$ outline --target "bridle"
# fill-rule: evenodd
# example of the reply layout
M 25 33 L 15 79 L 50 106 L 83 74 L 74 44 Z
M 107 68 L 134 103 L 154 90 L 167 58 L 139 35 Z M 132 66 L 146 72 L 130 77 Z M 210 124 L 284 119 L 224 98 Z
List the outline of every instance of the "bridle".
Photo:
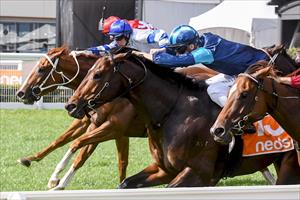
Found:
M 274 97 L 275 101 L 273 106 L 275 109 L 278 105 L 278 100 L 279 98 L 284 99 L 300 99 L 300 97 L 298 96 L 282 96 L 278 94 L 276 89 L 275 84 L 273 79 L 271 79 L 272 83 L 272 92 L 269 91 L 264 88 L 264 79 L 260 80 L 258 80 L 254 77 L 251 75 L 247 73 L 242 73 L 237 76 L 239 77 L 246 77 L 252 81 L 256 84 L 256 90 L 252 100 L 248 105 L 254 105 L 256 100 L 257 102 L 258 100 L 254 97 L 256 97 L 259 90 L 270 95 Z M 246 124 L 249 118 L 249 116 L 251 116 L 258 120 L 262 119 L 265 116 L 261 116 L 254 112 L 250 112 L 249 114 L 245 115 L 242 119 L 237 122 L 232 129 L 238 130 L 239 133 L 237 134 L 242 134 L 242 129 Z
M 32 93 L 37 99 L 38 100 L 42 97 L 40 96 L 41 92 L 50 88 L 60 86 L 64 86 L 71 83 L 71 82 L 75 80 L 75 79 L 78 75 L 80 70 L 80 67 L 78 61 L 76 57 L 75 52 L 71 52 L 71 54 L 74 59 L 77 66 L 77 71 L 75 75 L 71 78 L 69 78 L 61 71 L 59 71 L 57 70 L 57 66 L 59 61 L 59 57 L 55 58 L 55 60 L 53 63 L 52 59 L 54 58 L 50 58 L 47 54 L 43 55 L 48 61 L 52 67 L 48 74 L 41 84 L 40 85 L 36 85 L 32 87 Z M 56 81 L 54 77 L 54 73 L 55 73 L 59 74 L 61 79 L 62 79 L 62 83 L 55 83 L 44 87 L 45 84 L 48 80 L 51 77 L 54 82 Z
M 118 74 L 120 75 L 127 81 L 128 85 L 127 89 L 119 95 L 117 97 L 113 97 L 110 101 L 113 99 L 124 96 L 125 95 L 138 86 L 142 84 L 145 80 L 147 76 L 147 69 L 144 63 L 137 57 L 133 56 L 142 66 L 144 71 L 144 75 L 140 80 L 135 83 L 133 81 L 130 77 L 121 71 L 120 68 L 122 62 L 115 62 L 113 55 L 111 52 L 107 51 L 106 53 L 107 53 L 112 63 L 113 67 L 113 71 L 114 75 Z M 97 105 L 102 103 L 103 102 L 99 99 L 102 95 L 104 90 L 109 88 L 110 84 L 107 80 L 99 91 L 94 97 L 87 101 L 88 107 L 92 109 Z

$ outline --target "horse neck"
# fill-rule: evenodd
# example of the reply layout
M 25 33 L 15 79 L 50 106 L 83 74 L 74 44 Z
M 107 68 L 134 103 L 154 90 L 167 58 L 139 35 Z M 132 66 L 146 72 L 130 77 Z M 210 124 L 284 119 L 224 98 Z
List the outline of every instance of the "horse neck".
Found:
M 267 111 L 287 132 L 291 134 L 291 136 L 300 141 L 300 135 L 298 134 L 297 133 L 298 136 L 292 134 L 300 132 L 300 128 L 299 124 L 300 114 L 297 110 L 300 106 L 300 99 L 293 99 L 279 98 L 282 97 L 297 96 L 299 96 L 299 91 L 288 86 L 281 84 L 280 84 L 273 80 L 269 78 L 266 78 L 268 82 L 269 86 L 269 92 L 271 93 L 277 91 L 275 92 L 281 97 L 278 97 L 276 97 L 270 94 L 266 94 L 264 95 L 268 95 L 267 100 L 267 107 L 268 107 Z M 272 81 L 274 81 L 273 85 L 272 87 Z M 297 112 L 292 112 L 295 111 Z
M 276 67 L 276 69 L 280 71 L 281 72 L 283 76 L 285 76 L 293 72 L 297 69 L 296 64 L 290 57 L 287 56 L 289 55 L 283 55 L 281 52 L 276 59 L 275 61 Z
M 147 78 L 145 80 L 141 85 L 129 93 L 129 99 L 135 107 L 137 111 L 147 122 L 151 121 L 154 122 L 158 121 L 162 118 L 164 114 L 168 112 L 171 106 L 174 105 L 176 98 L 179 94 L 179 86 L 175 84 L 170 83 L 170 82 L 159 77 L 150 71 L 148 70 Z
M 84 59 L 83 57 L 79 56 L 77 58 L 79 66 L 79 72 L 75 79 L 65 86 L 71 89 L 76 90 L 78 86 L 79 86 L 83 79 L 86 75 L 88 71 L 94 63 L 96 60 L 91 59 L 91 60 Z M 64 58 L 60 60 L 60 64 L 59 65 L 60 69 L 67 77 L 72 78 L 76 75 L 78 68 L 77 64 L 72 56 L 67 56 L 69 57 L 64 57 Z

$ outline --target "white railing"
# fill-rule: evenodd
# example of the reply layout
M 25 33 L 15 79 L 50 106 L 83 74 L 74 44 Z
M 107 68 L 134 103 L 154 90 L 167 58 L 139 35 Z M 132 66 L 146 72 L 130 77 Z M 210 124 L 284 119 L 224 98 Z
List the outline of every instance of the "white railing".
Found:
M 34 105 L 26 105 L 19 101 L 16 97 L 16 93 L 19 88 L 19 86 L 6 86 L 0 85 L 0 108 L 3 109 L 20 109 L 18 108 L 25 109 L 60 109 L 64 108 L 65 102 L 67 102 L 68 98 L 73 94 L 73 90 L 64 87 L 60 87 L 54 91 L 42 97 L 38 102 L 34 103 Z
M 2 192 L 0 195 L 0 200 L 48 200 L 52 199 L 61 200 L 94 200 L 98 199 L 113 200 L 144 200 L 183 200 L 187 199 L 188 200 L 236 200 L 300 200 L 300 185 L 281 185 L 279 186 L 242 186 L 220 187 L 183 188 L 160 188 L 138 189 L 116 190 L 117 189 L 105 190 L 79 190 L 57 191 L 48 191 L 26 192 Z

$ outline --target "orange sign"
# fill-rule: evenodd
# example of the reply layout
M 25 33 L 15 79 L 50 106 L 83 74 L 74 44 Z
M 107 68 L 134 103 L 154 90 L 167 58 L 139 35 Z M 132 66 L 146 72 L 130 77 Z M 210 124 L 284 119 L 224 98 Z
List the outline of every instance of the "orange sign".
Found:
M 0 69 L 0 84 L 11 85 L 21 85 L 22 83 L 22 74 L 20 70 L 16 70 Z
M 246 134 L 242 136 L 244 144 L 243 156 L 251 156 L 272 153 L 283 152 L 288 151 L 294 149 L 294 146 L 292 138 L 285 131 L 269 114 L 261 120 L 255 123 L 257 130 L 256 134 Z

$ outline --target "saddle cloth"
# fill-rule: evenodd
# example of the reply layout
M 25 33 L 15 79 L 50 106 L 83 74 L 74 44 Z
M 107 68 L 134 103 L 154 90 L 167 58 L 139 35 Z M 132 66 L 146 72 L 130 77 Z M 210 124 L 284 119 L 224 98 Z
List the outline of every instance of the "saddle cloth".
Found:
M 243 143 L 243 157 L 259 155 L 272 153 L 285 152 L 294 149 L 294 144 L 292 139 L 284 129 L 269 115 L 268 115 L 259 121 L 254 124 L 256 126 L 257 132 L 254 134 L 246 134 L 242 135 Z

